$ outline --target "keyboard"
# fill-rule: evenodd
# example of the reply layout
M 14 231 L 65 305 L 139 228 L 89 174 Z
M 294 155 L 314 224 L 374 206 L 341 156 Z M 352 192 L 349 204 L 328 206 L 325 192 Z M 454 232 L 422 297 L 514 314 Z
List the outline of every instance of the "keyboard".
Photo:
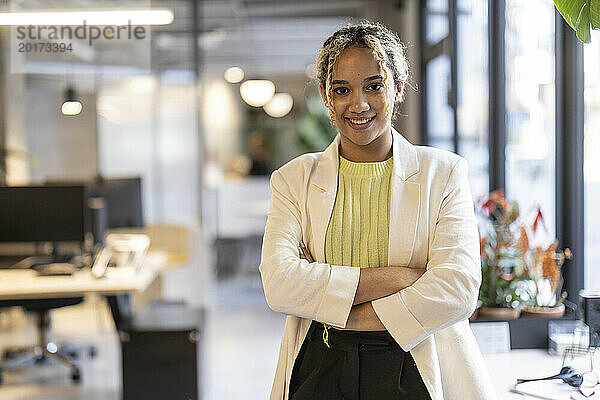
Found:
M 27 269 L 32 268 L 37 265 L 42 265 L 58 263 L 68 263 L 72 257 L 62 256 L 28 256 L 24 255 L 16 256 L 10 255 L 12 256 L 0 256 L 0 269 Z
M 39 264 L 32 267 L 40 276 L 50 276 L 67 275 L 71 275 L 75 272 L 76 268 L 75 264 L 68 263 L 52 263 L 50 264 Z

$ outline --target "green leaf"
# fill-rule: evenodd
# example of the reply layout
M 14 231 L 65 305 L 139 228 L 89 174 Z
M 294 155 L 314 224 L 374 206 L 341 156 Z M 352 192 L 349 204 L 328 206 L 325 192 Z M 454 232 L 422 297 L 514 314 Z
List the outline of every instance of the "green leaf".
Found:
M 570 28 L 576 29 L 576 25 L 577 17 L 580 11 L 585 0 L 554 0 L 554 4 L 559 12 L 563 17 L 567 23 L 572 27 Z
M 591 0 L 590 3 L 590 7 L 591 25 L 593 29 L 600 29 L 600 0 Z
M 591 41 L 590 22 L 590 18 L 589 5 L 585 4 L 583 8 L 581 9 L 577 24 L 576 34 L 580 41 L 584 43 L 588 43 Z
M 590 31 L 591 27 L 598 29 L 600 26 L 600 0 L 554 0 L 554 3 L 557 9 L 571 28 L 575 30 L 580 41 L 584 43 L 589 43 L 591 40 L 591 35 Z

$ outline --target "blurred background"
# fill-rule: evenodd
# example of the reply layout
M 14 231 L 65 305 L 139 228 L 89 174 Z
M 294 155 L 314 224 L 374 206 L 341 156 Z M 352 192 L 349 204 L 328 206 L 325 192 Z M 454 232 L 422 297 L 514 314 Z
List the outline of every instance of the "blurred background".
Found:
M 0 12 L 35 11 L 159 9 L 173 13 L 168 22 L 136 24 L 145 28 L 143 39 L 96 39 L 53 37 L 50 30 L 16 30 L 31 23 L 4 22 L 0 29 L 0 185 L 8 187 L 74 185 L 96 188 L 127 181 L 134 192 L 121 197 L 91 216 L 92 231 L 100 221 L 101 232 L 146 234 L 151 240 L 148 256 L 153 255 L 161 266 L 157 282 L 135 296 L 134 309 L 145 310 L 149 304 L 191 312 L 198 351 L 197 391 L 202 399 L 268 398 L 285 317 L 267 309 L 258 270 L 261 243 L 270 197 L 269 174 L 298 154 L 322 150 L 336 137 L 315 83 L 314 60 L 325 38 L 347 23 L 365 18 L 386 24 L 405 42 L 411 71 L 406 99 L 394 126 L 413 144 L 430 145 L 459 153 L 469 161 L 471 190 L 476 203 L 498 187 L 519 203 L 523 216 L 543 209 L 545 238 L 557 238 L 576 255 L 563 275 L 570 299 L 581 289 L 600 289 L 600 211 L 593 206 L 600 201 L 600 35 L 595 31 L 589 44 L 582 45 L 549 0 L 331 0 L 242 0 L 222 1 L 166 0 L 112 1 L 66 0 L 2 0 Z M 123 345 L 135 343 L 133 332 L 118 326 L 106 295 L 86 292 L 82 303 L 53 309 L 47 335 L 55 341 L 95 347 L 94 353 L 80 356 L 81 379 L 74 385 L 67 366 L 57 364 L 45 369 L 34 365 L 3 371 L 1 399 L 131 399 L 124 386 L 136 387 L 135 370 L 143 368 L 145 359 Z M 36 343 L 36 319 L 19 303 L 0 308 L 0 350 Z M 14 240 L 7 230 L 0 232 L 0 253 L 11 260 L 18 255 L 58 253 L 60 238 Z M 110 223 L 110 215 L 125 203 L 132 218 Z M 98 236 L 78 247 L 84 255 L 102 247 Z M 178 344 L 167 345 L 176 360 Z M 151 300 L 137 301 L 149 293 Z

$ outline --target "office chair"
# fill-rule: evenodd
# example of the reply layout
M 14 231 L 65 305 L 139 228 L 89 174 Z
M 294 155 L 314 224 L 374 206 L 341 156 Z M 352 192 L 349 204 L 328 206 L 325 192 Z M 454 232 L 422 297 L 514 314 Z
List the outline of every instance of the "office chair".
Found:
M 66 365 L 71 370 L 71 378 L 74 383 L 79 383 L 81 379 L 80 369 L 73 360 L 78 357 L 78 352 L 74 351 L 69 351 L 65 348 L 48 340 L 47 335 L 50 325 L 50 310 L 57 308 L 79 304 L 83 301 L 83 297 L 76 297 L 72 298 L 58 298 L 38 299 L 16 300 L 0 300 L 0 308 L 11 307 L 21 307 L 26 311 L 34 313 L 36 317 L 37 332 L 38 338 L 35 346 L 19 349 L 8 349 L 4 352 L 0 366 L 0 385 L 2 382 L 2 372 L 33 364 L 42 364 L 52 360 L 58 361 Z M 95 349 L 89 346 L 88 350 L 90 357 L 95 357 Z

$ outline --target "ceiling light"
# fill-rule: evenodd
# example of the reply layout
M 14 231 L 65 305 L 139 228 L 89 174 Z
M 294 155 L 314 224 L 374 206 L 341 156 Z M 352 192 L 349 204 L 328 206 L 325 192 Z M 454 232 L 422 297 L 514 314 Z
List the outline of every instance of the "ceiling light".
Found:
M 272 117 L 276 118 L 280 118 L 286 115 L 291 111 L 293 104 L 293 99 L 291 95 L 287 93 L 278 93 L 273 96 L 270 102 L 263 107 L 266 113 Z
M 90 25 L 165 25 L 172 23 L 174 16 L 172 10 L 162 9 L 154 9 L 152 10 L 139 10 L 75 11 L 39 12 L 20 12 L 0 13 L 0 25 L 24 26 L 33 25 L 37 25 L 48 26 L 52 25 L 63 26 L 77 26 L 85 24 Z
M 243 80 L 244 76 L 244 72 L 241 67 L 234 66 L 229 68 L 224 72 L 224 78 L 227 82 L 232 83 L 237 83 Z
M 242 83 L 240 87 L 240 93 L 244 101 L 248 104 L 255 107 L 260 107 L 268 103 L 272 99 L 275 92 L 275 85 L 270 80 L 249 80 Z
M 77 115 L 82 111 L 82 105 L 80 101 L 76 99 L 75 89 L 71 88 L 67 88 L 65 92 L 65 100 L 62 105 L 61 110 L 64 115 L 72 116 Z

